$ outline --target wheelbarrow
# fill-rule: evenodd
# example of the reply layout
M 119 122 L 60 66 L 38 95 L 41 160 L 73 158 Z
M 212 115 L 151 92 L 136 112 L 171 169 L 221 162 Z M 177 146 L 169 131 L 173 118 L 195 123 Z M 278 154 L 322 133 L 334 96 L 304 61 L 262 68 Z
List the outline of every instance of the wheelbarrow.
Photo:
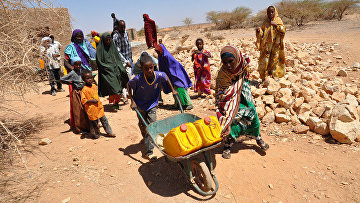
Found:
M 188 113 L 184 113 L 181 103 L 177 94 L 175 97 L 180 107 L 181 114 L 176 115 L 148 124 L 144 119 L 137 108 L 133 108 L 137 113 L 146 127 L 147 132 L 151 137 L 151 141 L 159 150 L 164 156 L 165 160 L 169 160 L 177 163 L 180 167 L 190 183 L 197 192 L 204 196 L 214 195 L 217 191 L 219 186 L 215 174 L 210 150 L 219 146 L 222 142 L 215 143 L 212 145 L 200 149 L 184 156 L 177 157 L 173 157 L 167 154 L 156 142 L 157 138 L 161 134 L 166 134 L 172 129 L 181 125 L 185 123 L 194 122 L 202 118 Z M 200 154 L 203 154 L 205 162 L 194 157 Z M 215 188 L 213 188 L 212 180 L 215 184 Z

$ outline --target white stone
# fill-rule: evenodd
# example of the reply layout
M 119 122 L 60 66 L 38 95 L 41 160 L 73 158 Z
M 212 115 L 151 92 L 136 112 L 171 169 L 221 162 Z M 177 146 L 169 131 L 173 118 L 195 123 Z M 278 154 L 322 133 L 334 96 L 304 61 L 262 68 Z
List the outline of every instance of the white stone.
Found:
M 262 98 L 263 102 L 267 105 L 270 105 L 274 103 L 274 96 L 272 95 L 263 95 Z
M 262 123 L 271 123 L 275 121 L 275 114 L 272 110 L 271 112 L 268 112 L 262 119 Z
M 275 115 L 276 121 L 278 123 L 289 122 L 291 121 L 291 117 L 285 114 L 283 114 L 279 113 Z
M 41 145 L 47 145 L 53 142 L 48 138 L 44 138 L 40 140 L 38 144 Z
M 322 122 L 320 123 L 314 127 L 314 132 L 319 134 L 322 135 L 327 135 L 331 132 L 330 131 L 328 124 L 324 122 Z
M 353 142 L 359 136 L 360 130 L 360 126 L 359 117 L 355 106 L 350 105 L 346 103 L 346 100 L 345 102 L 341 102 L 335 105 L 334 109 L 332 110 L 330 122 L 329 126 L 332 137 L 342 143 L 346 143 L 349 144 Z
M 315 126 L 318 126 L 321 122 L 322 124 L 322 120 L 320 118 L 314 117 L 310 117 L 307 121 L 307 123 L 306 123 L 313 132 L 315 128 Z

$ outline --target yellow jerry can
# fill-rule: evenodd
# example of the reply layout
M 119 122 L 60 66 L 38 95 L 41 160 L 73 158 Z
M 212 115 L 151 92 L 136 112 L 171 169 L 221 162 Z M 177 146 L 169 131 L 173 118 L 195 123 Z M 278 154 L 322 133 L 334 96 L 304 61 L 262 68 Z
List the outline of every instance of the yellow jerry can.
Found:
M 190 123 L 186 123 L 172 129 L 165 137 L 163 141 L 163 145 L 166 153 L 171 156 L 176 157 L 183 156 L 195 151 L 201 148 L 202 146 L 202 140 L 199 134 L 194 125 L 194 124 Z
M 206 147 L 211 145 L 214 143 L 221 141 L 222 139 L 221 135 L 222 129 L 217 118 L 214 116 L 210 116 L 205 118 L 194 122 L 194 124 L 196 128 L 202 139 L 203 145 L 203 147 Z

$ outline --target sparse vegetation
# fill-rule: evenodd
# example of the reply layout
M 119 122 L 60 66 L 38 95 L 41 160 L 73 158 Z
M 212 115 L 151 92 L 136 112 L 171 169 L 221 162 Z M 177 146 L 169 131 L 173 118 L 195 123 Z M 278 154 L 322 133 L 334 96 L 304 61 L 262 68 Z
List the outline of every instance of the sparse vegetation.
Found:
M 251 9 L 244 7 L 238 7 L 233 10 L 234 11 L 229 12 L 225 11 L 220 12 L 214 11 L 208 12 L 206 17 L 207 21 L 214 23 L 215 23 L 218 29 L 228 29 L 241 27 L 243 23 L 248 17 L 251 13 Z
M 328 15 L 329 18 L 330 16 L 330 19 L 338 19 L 339 21 L 342 20 L 343 16 L 345 12 L 346 11 L 353 7 L 358 3 L 360 2 L 360 1 L 356 0 L 339 0 L 335 1 L 329 2 L 326 4 Z
M 187 17 L 187 18 L 184 19 L 183 22 L 186 26 L 190 26 L 193 22 L 192 18 Z

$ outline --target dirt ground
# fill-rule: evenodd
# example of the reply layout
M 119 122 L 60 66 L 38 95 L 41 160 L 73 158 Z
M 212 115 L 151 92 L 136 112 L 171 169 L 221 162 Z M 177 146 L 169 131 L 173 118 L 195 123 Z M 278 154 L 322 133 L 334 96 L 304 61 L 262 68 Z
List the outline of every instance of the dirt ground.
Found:
M 31 179 L 21 163 L 17 163 L 2 174 L 0 188 L 1 194 L 0 202 L 148 202 L 192 202 L 199 201 L 222 202 L 360 202 L 360 144 L 340 145 L 333 142 L 327 137 L 322 137 L 310 132 L 305 135 L 293 134 L 291 125 L 274 124 L 260 126 L 264 140 L 270 144 L 270 148 L 266 153 L 260 150 L 253 140 L 239 142 L 233 147 L 231 159 L 226 160 L 221 157 L 222 147 L 213 150 L 216 176 L 219 182 L 219 189 L 216 195 L 205 198 L 194 192 L 181 170 L 175 163 L 167 163 L 156 148 L 154 151 L 159 157 L 158 161 L 150 162 L 142 158 L 143 145 L 141 135 L 137 125 L 138 121 L 135 112 L 131 111 L 128 105 L 124 105 L 120 111 L 114 112 L 106 99 L 103 98 L 106 114 L 117 137 L 113 138 L 102 137 L 97 140 L 83 138 L 69 131 L 69 126 L 65 122 L 69 117 L 69 100 L 67 87 L 65 93 L 59 93 L 54 97 L 48 94 L 49 86 L 42 82 L 40 94 L 27 94 L 30 103 L 24 109 L 29 117 L 36 115 L 43 118 L 46 126 L 36 137 L 52 139 L 51 144 L 23 152 L 25 160 L 30 171 Z M 342 21 L 323 22 L 313 23 L 301 30 L 289 30 L 285 40 L 303 42 L 326 42 L 338 44 L 337 52 L 343 56 L 345 62 L 338 66 L 349 66 L 360 61 L 360 17 L 348 17 Z M 254 29 L 217 31 L 227 38 L 253 38 Z M 162 119 L 179 112 L 167 109 L 173 102 L 172 96 L 165 96 L 165 107 L 158 109 L 158 119 Z M 195 94 L 190 90 L 195 109 L 188 112 L 199 116 L 214 115 L 214 112 L 199 108 L 201 99 L 195 99 Z M 348 75 L 348 80 L 358 84 L 359 71 Z M 34 139 L 32 144 L 37 145 L 38 139 Z

